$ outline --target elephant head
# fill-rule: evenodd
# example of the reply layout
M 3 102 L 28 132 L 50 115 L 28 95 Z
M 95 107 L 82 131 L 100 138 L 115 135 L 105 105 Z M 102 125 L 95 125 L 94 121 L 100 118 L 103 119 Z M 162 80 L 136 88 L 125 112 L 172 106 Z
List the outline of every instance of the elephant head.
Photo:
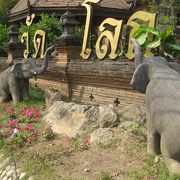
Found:
M 20 62 L 17 63 L 12 67 L 11 72 L 12 73 L 18 78 L 31 79 L 29 78 L 35 77 L 36 79 L 37 75 L 43 74 L 42 73 L 47 69 L 48 65 L 48 60 L 51 54 L 54 50 L 54 47 L 50 47 L 46 50 L 43 63 L 41 67 L 39 68 L 36 64 L 34 59 L 30 58 L 24 59 Z
M 131 41 L 134 47 L 135 59 L 135 70 L 130 84 L 134 87 L 133 88 L 145 94 L 147 86 L 149 82 L 155 75 L 155 71 L 157 72 L 157 68 L 159 73 L 159 74 L 164 71 L 165 71 L 170 68 L 169 64 L 165 58 L 157 56 L 155 57 L 148 58 L 143 61 L 142 59 L 142 55 L 140 46 L 136 40 L 132 38 Z M 158 72 L 157 74 L 156 72 L 156 76 L 158 76 Z

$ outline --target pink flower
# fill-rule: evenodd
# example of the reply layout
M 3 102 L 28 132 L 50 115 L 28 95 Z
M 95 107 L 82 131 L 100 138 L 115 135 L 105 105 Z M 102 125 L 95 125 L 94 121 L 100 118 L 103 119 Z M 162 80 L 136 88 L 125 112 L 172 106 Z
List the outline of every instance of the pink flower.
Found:
M 33 126 L 32 125 L 28 125 L 25 129 L 27 130 L 25 131 L 29 131 L 32 130 Z
M 10 135 L 12 135 L 14 131 L 14 129 L 12 128 L 10 128 Z
M 39 132 L 38 129 L 33 130 L 33 133 L 31 133 L 35 136 L 39 136 Z
M 16 120 L 14 120 L 10 121 L 7 125 L 9 127 L 11 127 L 15 125 L 16 124 Z
M 31 142 L 31 138 L 30 137 L 26 137 L 25 140 L 27 142 Z
M 19 131 L 22 131 L 22 128 L 21 127 L 17 127 L 18 132 Z
M 5 103 L 1 104 L 5 107 L 10 105 L 10 103 L 6 102 Z
M 10 108 L 7 108 L 6 110 L 9 115 L 13 115 L 14 113 L 14 109 Z
M 32 113 L 30 109 L 25 109 L 20 113 L 23 115 L 28 116 L 26 117 L 31 117 Z
M 38 118 L 40 114 L 40 112 L 38 111 L 36 111 L 34 112 L 35 118 Z

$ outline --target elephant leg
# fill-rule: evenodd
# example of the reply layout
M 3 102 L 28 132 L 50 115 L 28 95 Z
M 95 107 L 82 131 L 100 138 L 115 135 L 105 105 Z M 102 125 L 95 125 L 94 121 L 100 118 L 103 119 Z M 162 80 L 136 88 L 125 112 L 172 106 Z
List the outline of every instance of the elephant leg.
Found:
M 160 145 L 160 137 L 161 137 L 159 133 L 155 132 L 148 131 L 147 140 L 147 149 L 148 153 L 157 155 L 160 154 L 161 154 Z
M 22 88 L 22 95 L 24 100 L 29 100 L 29 80 L 28 79 L 26 80 L 25 78 L 24 82 L 24 86 Z
M 150 116 L 147 112 L 147 152 L 151 154 L 155 154 L 156 155 L 161 154 L 160 143 L 161 136 L 160 135 L 155 129 L 153 126 L 152 119 L 151 121 Z
M 11 95 L 12 95 L 13 103 L 14 104 L 16 104 L 20 102 L 21 98 L 21 94 L 19 93 L 21 93 L 18 87 L 14 87 L 10 89 Z

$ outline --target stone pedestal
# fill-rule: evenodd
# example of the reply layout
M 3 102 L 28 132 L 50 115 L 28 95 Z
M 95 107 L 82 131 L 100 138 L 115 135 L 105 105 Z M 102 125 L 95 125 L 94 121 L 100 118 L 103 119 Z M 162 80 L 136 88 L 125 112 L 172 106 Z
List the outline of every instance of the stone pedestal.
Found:
M 7 62 L 8 64 L 12 64 L 14 59 L 17 58 L 21 58 L 23 57 L 24 45 L 20 42 L 18 40 L 18 34 L 19 36 L 18 28 L 15 24 L 14 27 L 13 25 L 9 33 L 10 39 L 9 43 L 7 45 L 8 58 Z
M 58 55 L 58 59 L 56 65 L 57 66 L 58 66 L 62 74 L 59 80 L 61 84 L 61 92 L 63 92 L 62 97 L 63 95 L 66 100 L 71 101 L 72 99 L 72 93 L 71 80 L 68 74 L 67 67 L 68 69 L 68 63 L 69 63 L 71 59 L 80 59 L 81 45 L 82 40 L 79 38 L 75 36 L 74 31 L 75 26 L 79 24 L 75 19 L 75 17 L 71 12 L 67 11 L 61 18 L 60 20 L 60 24 L 61 24 L 63 28 L 63 32 L 61 36 L 56 39 L 53 44 L 54 44 L 56 51 Z

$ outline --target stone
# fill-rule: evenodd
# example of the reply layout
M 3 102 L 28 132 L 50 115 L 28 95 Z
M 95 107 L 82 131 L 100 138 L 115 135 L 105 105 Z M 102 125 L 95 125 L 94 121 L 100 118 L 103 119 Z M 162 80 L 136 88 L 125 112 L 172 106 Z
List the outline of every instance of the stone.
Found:
M 31 176 L 27 179 L 30 180 L 34 180 L 34 178 L 35 177 Z
M 8 180 L 7 176 L 5 176 L 0 180 Z
M 160 162 L 160 157 L 158 156 L 157 155 L 154 159 L 154 163 L 156 163 L 156 164 Z
M 99 107 L 99 116 L 100 114 L 99 120 L 99 124 L 101 128 L 105 128 L 117 126 L 119 121 L 118 122 L 118 117 L 116 112 L 114 106 L 110 104 L 111 105 L 104 105 Z
M 5 176 L 6 176 L 7 171 L 5 170 L 1 173 L 0 178 L 1 179 Z
M 145 125 L 146 121 L 146 110 L 144 105 L 138 104 L 131 104 L 131 105 L 124 107 L 126 108 L 120 109 L 119 109 L 117 113 L 118 113 L 119 118 L 121 122 L 130 121 L 131 121 L 135 122 L 141 125 Z
M 55 101 L 60 101 L 61 99 L 61 93 L 58 91 L 53 89 L 47 88 L 45 90 L 45 94 L 44 94 L 46 106 L 47 108 L 51 106 Z
M 11 168 L 7 173 L 6 175 L 8 178 L 12 176 L 14 172 L 13 168 L 12 170 Z
M 26 174 L 27 173 L 21 173 L 19 178 L 20 180 L 24 178 Z
M 49 123 L 51 124 L 52 128 L 53 131 L 58 134 L 64 134 L 70 137 L 74 137 L 77 134 L 86 131 L 91 132 L 95 129 L 99 128 L 100 127 L 112 127 L 117 126 L 119 122 L 117 114 L 114 109 L 114 105 L 105 105 L 101 106 L 91 105 L 79 105 L 73 102 L 69 103 L 67 103 L 63 101 L 56 101 L 49 108 L 47 111 L 47 115 L 45 115 L 44 119 Z
M 9 171 L 11 168 L 11 166 L 9 165 L 6 167 L 6 171 Z
M 90 139 L 90 143 L 92 144 L 107 143 L 108 141 L 113 139 L 114 135 L 113 131 L 109 128 L 99 128 L 97 129 L 91 134 Z

